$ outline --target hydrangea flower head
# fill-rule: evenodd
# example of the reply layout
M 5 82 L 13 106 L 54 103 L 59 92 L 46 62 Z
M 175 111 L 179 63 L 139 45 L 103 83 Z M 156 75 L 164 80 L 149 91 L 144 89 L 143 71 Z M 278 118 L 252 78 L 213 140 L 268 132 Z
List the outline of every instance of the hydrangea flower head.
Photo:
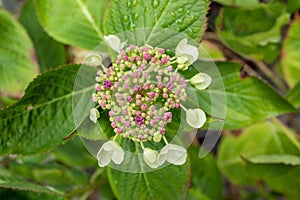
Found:
M 193 116 L 187 116 L 187 122 L 193 127 L 200 128 L 206 120 L 204 112 L 198 108 L 194 110 L 187 109 L 181 104 L 187 100 L 187 81 L 178 72 L 178 70 L 184 70 L 198 58 L 198 53 L 197 48 L 187 44 L 187 39 L 182 40 L 176 49 L 176 55 L 172 57 L 166 53 L 165 49 L 147 45 L 139 47 L 134 45 L 129 45 L 126 49 L 122 49 L 126 43 L 121 43 L 120 39 L 111 35 L 106 37 L 106 41 L 109 46 L 118 53 L 117 57 L 108 68 L 103 68 L 97 72 L 96 83 L 95 87 L 96 91 L 92 96 L 97 108 L 104 110 L 108 110 L 110 123 L 117 137 L 118 136 L 140 143 L 144 153 L 144 160 L 146 164 L 152 168 L 157 168 L 166 161 L 173 164 L 182 165 L 186 160 L 186 152 L 185 148 L 173 144 L 169 144 L 165 137 L 167 124 L 171 123 L 173 118 L 172 110 L 183 108 L 187 113 L 192 113 Z M 117 164 L 121 163 L 120 158 L 124 159 L 124 156 L 117 156 L 113 153 L 120 152 L 120 147 L 113 143 L 101 148 L 98 153 L 98 160 L 102 167 L 107 165 L 111 159 Z M 143 142 L 153 141 L 154 143 L 165 142 L 165 146 L 160 153 L 147 147 L 145 148 Z M 94 122 L 101 116 L 93 108 L 90 113 L 90 119 Z M 192 83 L 203 84 L 209 78 L 199 80 L 194 78 Z M 115 148 L 106 148 L 106 146 L 113 147 Z M 106 161 L 99 161 L 100 158 Z

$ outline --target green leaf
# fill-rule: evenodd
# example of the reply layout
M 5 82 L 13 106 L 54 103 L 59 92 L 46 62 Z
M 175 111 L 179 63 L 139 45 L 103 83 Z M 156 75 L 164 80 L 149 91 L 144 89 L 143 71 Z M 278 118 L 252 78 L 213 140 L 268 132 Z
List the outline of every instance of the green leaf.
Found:
M 269 63 L 274 61 L 278 56 L 280 52 L 281 30 L 282 26 L 288 23 L 289 19 L 289 14 L 285 11 L 285 7 L 282 6 L 280 2 L 272 3 L 268 5 L 262 5 L 251 8 L 234 8 L 224 7 L 221 11 L 216 23 L 218 34 L 221 39 L 231 48 L 241 54 L 265 61 Z
M 92 105 L 91 99 L 91 95 L 94 90 L 94 77 L 97 69 L 92 67 L 84 66 L 80 68 L 80 65 L 68 65 L 45 73 L 35 79 L 26 90 L 24 97 L 17 103 L 6 109 L 0 111 L 0 125 L 1 129 L 0 138 L 0 155 L 13 154 L 32 154 L 50 149 L 61 143 L 64 137 L 69 133 L 80 123 L 81 119 L 86 117 L 89 109 Z M 83 80 L 78 85 L 78 80 Z
M 200 191 L 197 190 L 192 188 L 192 189 L 189 190 L 188 200 L 213 200 L 207 196 Z
M 289 85 L 294 86 L 300 79 L 300 53 L 298 48 L 300 44 L 300 19 L 295 19 L 292 23 L 288 31 L 287 36 L 284 40 L 283 45 L 281 61 L 281 65 L 282 67 L 283 73 Z
M 210 2 L 207 0 L 193 0 L 187 1 L 171 0 L 167 1 L 157 0 L 148 0 L 144 1 L 132 0 L 112 0 L 104 15 L 104 32 L 106 35 L 111 34 L 117 34 L 126 31 L 133 31 L 132 33 L 126 32 L 122 35 L 123 40 L 128 40 L 129 44 L 141 45 L 148 44 L 154 46 L 158 46 L 166 48 L 173 48 L 183 38 L 190 38 L 196 41 L 200 41 L 206 28 L 206 16 Z
M 299 187 L 300 181 L 298 177 L 300 176 L 300 165 L 294 166 L 282 164 L 257 164 L 247 163 L 247 165 L 246 169 L 249 173 L 250 174 L 258 180 L 264 180 L 265 183 L 275 191 L 289 196 L 288 199 L 298 199 L 300 195 Z
M 91 155 L 86 149 L 79 138 L 78 137 L 69 141 L 65 144 L 60 145 L 58 148 L 56 148 L 54 152 L 53 152 L 55 156 L 57 161 L 61 162 L 68 166 L 77 168 L 80 167 L 84 167 L 95 166 L 97 165 L 96 160 L 95 158 L 91 156 Z
M 63 193 L 54 189 L 55 188 L 48 188 L 38 184 L 27 181 L 28 180 L 18 178 L 12 175 L 11 175 L 9 171 L 2 168 L 0 168 L 0 187 L 6 188 L 10 188 L 15 189 L 29 191 L 37 192 L 46 193 L 50 194 L 63 195 Z
M 189 198 L 187 199 L 194 199 L 192 198 L 195 194 L 195 198 L 199 192 L 203 195 L 207 197 L 208 199 L 217 200 L 221 200 L 222 199 L 223 187 L 223 182 L 221 173 L 213 156 L 209 154 L 205 157 L 200 159 L 198 155 L 200 150 L 194 147 L 190 147 L 189 150 L 190 157 L 192 169 L 192 180 L 191 189 L 189 193 Z M 196 193 L 192 191 L 197 191 Z
M 102 26 L 102 19 L 104 11 L 106 7 L 107 0 L 100 0 L 102 1 L 94 0 L 85 1 L 81 0 L 34 0 L 36 7 L 38 17 L 43 27 L 50 36 L 59 41 L 63 43 L 88 49 L 92 49 L 96 47 L 103 39 Z
M 5 11 L 0 9 L 0 74 L 0 90 L 1 96 L 8 96 L 10 97 L 21 98 L 23 92 L 27 85 L 36 75 L 38 71 L 37 67 L 34 63 L 30 58 L 33 53 L 33 49 L 31 41 L 23 27 L 8 13 Z
M 296 166 L 294 165 L 300 165 L 300 157 L 298 156 L 286 154 L 283 154 L 279 155 L 275 154 L 273 155 L 260 155 L 252 157 L 247 158 L 243 157 L 247 160 L 246 161 L 250 162 L 254 164 L 280 164 Z
M 273 123 L 267 122 L 256 124 L 247 128 L 242 132 L 240 136 L 236 137 L 229 135 L 225 137 L 222 141 L 218 154 L 218 159 L 219 165 L 222 171 L 229 180 L 239 185 L 242 185 L 254 183 L 254 179 L 249 173 L 246 168 L 246 162 L 242 160 L 241 156 L 248 158 L 265 155 L 286 155 L 286 154 L 298 156 L 300 155 L 300 144 L 295 135 L 295 134 L 282 125 L 279 121 L 273 120 Z
M 226 6 L 241 7 L 247 7 L 259 5 L 259 0 L 214 0 L 212 1 L 217 2 L 221 4 Z
M 199 62 L 193 65 L 194 67 L 182 73 L 187 79 L 189 79 L 198 72 L 207 72 L 212 78 L 212 83 L 207 90 L 194 90 L 198 98 L 200 107 L 206 111 L 210 115 L 214 118 L 218 118 L 225 119 L 224 129 L 236 129 L 241 128 L 280 114 L 291 112 L 298 112 L 288 102 L 262 80 L 252 77 L 241 78 L 240 73 L 241 66 L 239 63 L 225 62 L 210 63 L 208 62 Z
M 18 200 L 42 200 L 40 199 L 47 200 L 54 200 L 52 199 L 59 200 L 66 200 L 68 199 L 64 197 L 51 194 L 41 193 L 25 191 L 8 189 L 0 189 L 0 197 L 1 199 Z
M 300 81 L 287 93 L 286 98 L 291 104 L 298 108 L 300 107 Z
M 42 28 L 38 21 L 35 11 L 33 0 L 28 0 L 25 4 L 21 11 L 19 18 L 20 23 L 25 27 L 27 31 L 33 42 L 36 51 L 36 55 L 41 69 L 41 71 L 45 71 L 50 68 L 58 66 L 64 64 L 66 61 L 66 53 L 64 45 L 59 43 L 47 35 L 47 34 Z
M 161 169 L 155 171 L 149 172 L 133 173 L 125 172 L 109 168 L 107 170 L 110 184 L 114 193 L 118 199 L 122 200 L 129 199 L 135 200 L 142 199 L 148 200 L 155 199 L 159 200 L 170 199 L 176 199 L 180 200 L 185 198 L 187 191 L 187 186 L 189 178 L 189 164 L 187 163 L 181 166 L 169 165 Z

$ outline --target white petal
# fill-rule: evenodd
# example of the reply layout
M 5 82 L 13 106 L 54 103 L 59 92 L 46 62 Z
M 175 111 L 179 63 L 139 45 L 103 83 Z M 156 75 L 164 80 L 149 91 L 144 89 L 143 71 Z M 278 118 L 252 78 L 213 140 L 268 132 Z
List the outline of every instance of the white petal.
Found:
M 211 84 L 212 80 L 212 79 L 208 74 L 204 73 L 199 73 L 197 74 L 191 78 L 190 82 L 198 89 L 203 90 L 205 89 Z
M 90 108 L 90 116 L 89 117 L 92 122 L 97 123 L 97 118 L 101 117 L 100 116 L 100 113 L 99 112 L 96 108 L 92 108 L 91 110 Z
M 160 152 L 158 156 L 158 163 L 159 165 L 163 165 L 167 159 L 168 146 L 167 145 L 163 147 Z
M 188 56 L 189 54 L 189 62 L 190 64 L 194 63 L 197 59 L 199 54 L 197 47 L 191 45 L 187 45 L 187 49 L 186 47 L 185 52 Z
M 197 47 L 190 45 L 186 44 L 188 43 L 188 40 L 186 39 L 184 39 L 180 41 L 176 48 L 175 53 L 176 57 L 185 57 L 187 60 L 189 65 L 193 63 L 197 60 L 199 53 Z M 182 60 L 176 60 L 181 64 Z
M 119 37 L 118 37 L 115 35 L 107 35 L 109 36 L 104 36 L 105 41 L 114 51 L 119 52 L 121 50 L 120 47 L 121 43 Z
M 101 167 L 103 167 L 109 164 L 110 160 L 111 160 L 116 164 L 120 164 L 124 159 L 124 154 L 125 154 L 123 150 L 120 146 L 119 144 L 114 141 L 108 141 L 104 143 L 101 148 L 97 154 L 98 164 Z
M 186 149 L 181 146 L 172 144 L 169 144 L 169 149 L 167 155 L 167 161 L 170 163 L 177 165 L 181 165 L 185 163 L 186 162 L 187 154 Z
M 143 156 L 144 160 L 148 166 L 152 167 L 150 168 L 155 168 L 159 167 L 158 158 L 158 152 L 153 150 L 149 148 L 146 148 L 144 151 Z
M 188 109 L 186 112 L 186 120 L 189 125 L 194 128 L 199 128 L 203 126 L 206 121 L 206 116 L 204 112 L 201 109 L 197 108 L 195 109 Z
M 122 150 L 114 151 L 113 152 L 111 156 L 112 161 L 116 164 L 118 164 L 122 163 L 122 162 L 124 159 L 124 154 L 125 154 L 123 150 L 122 148 Z
M 181 55 L 185 53 L 185 49 L 187 46 L 188 40 L 186 39 L 182 39 L 177 46 L 175 51 L 175 55 L 177 56 Z
M 104 167 L 108 165 L 111 159 L 110 158 L 110 153 L 104 150 L 103 145 L 98 152 L 97 155 L 98 164 L 100 167 Z

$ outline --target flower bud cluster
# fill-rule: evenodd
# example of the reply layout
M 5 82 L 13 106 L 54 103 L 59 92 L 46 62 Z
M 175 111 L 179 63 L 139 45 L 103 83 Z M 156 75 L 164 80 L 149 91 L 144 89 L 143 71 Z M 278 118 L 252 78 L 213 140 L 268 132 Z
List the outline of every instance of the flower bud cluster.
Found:
M 186 92 L 187 86 L 185 79 L 176 72 L 170 61 L 170 56 L 166 54 L 164 49 L 160 48 L 154 48 L 149 46 L 137 47 L 131 44 L 126 50 L 122 50 L 110 67 L 98 71 L 96 79 L 96 92 L 93 96 L 93 100 L 98 103 L 101 108 L 109 110 L 109 119 L 113 128 L 116 133 L 121 135 L 126 138 L 129 138 L 137 142 L 152 140 L 155 134 L 154 142 L 158 142 L 159 135 L 164 135 L 166 131 L 166 125 L 172 121 L 172 109 L 176 109 L 180 108 L 180 103 L 187 100 L 187 96 Z

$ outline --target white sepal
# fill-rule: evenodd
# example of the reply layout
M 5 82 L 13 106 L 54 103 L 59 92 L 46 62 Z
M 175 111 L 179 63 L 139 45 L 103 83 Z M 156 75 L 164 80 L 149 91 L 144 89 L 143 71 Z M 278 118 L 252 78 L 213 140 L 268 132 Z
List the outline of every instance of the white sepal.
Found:
M 123 49 L 127 42 L 128 41 L 126 41 L 122 43 L 121 42 L 119 37 L 115 35 L 107 35 L 109 36 L 104 36 L 104 39 L 108 46 L 109 45 L 114 51 L 119 52 L 120 52 L 121 49 Z
M 180 41 L 176 48 L 175 52 L 176 58 L 177 56 L 177 61 L 179 65 L 179 69 L 186 70 L 188 66 L 194 63 L 198 58 L 199 53 L 197 47 L 193 46 L 188 44 L 188 40 L 186 39 L 184 39 Z
M 111 160 L 116 164 L 120 164 L 124 159 L 124 151 L 117 142 L 113 141 L 108 141 L 104 143 L 100 149 L 97 154 L 98 165 L 101 167 L 103 167 L 107 166 L 110 162 Z
M 205 89 L 211 84 L 212 80 L 212 79 L 208 74 L 204 73 L 199 73 L 195 75 L 190 79 L 190 83 L 194 85 L 197 89 L 203 90 Z
M 185 163 L 187 158 L 187 152 L 185 148 L 181 146 L 173 144 L 168 144 L 162 148 L 160 152 L 158 157 L 158 161 L 159 165 L 161 165 L 166 161 L 172 164 L 177 165 L 181 165 Z
M 149 148 L 145 148 L 143 154 L 144 161 L 145 161 L 147 165 L 154 169 L 158 167 L 159 167 L 158 160 L 158 152 Z
M 201 128 L 203 126 L 206 121 L 206 116 L 205 114 L 201 109 L 197 108 L 195 109 L 187 109 L 186 112 L 186 120 L 189 125 L 194 128 Z
M 89 115 L 90 120 L 94 123 L 97 123 L 97 119 L 100 117 L 100 113 L 99 112 L 96 108 L 92 108 L 91 110 L 90 108 L 90 117 Z

